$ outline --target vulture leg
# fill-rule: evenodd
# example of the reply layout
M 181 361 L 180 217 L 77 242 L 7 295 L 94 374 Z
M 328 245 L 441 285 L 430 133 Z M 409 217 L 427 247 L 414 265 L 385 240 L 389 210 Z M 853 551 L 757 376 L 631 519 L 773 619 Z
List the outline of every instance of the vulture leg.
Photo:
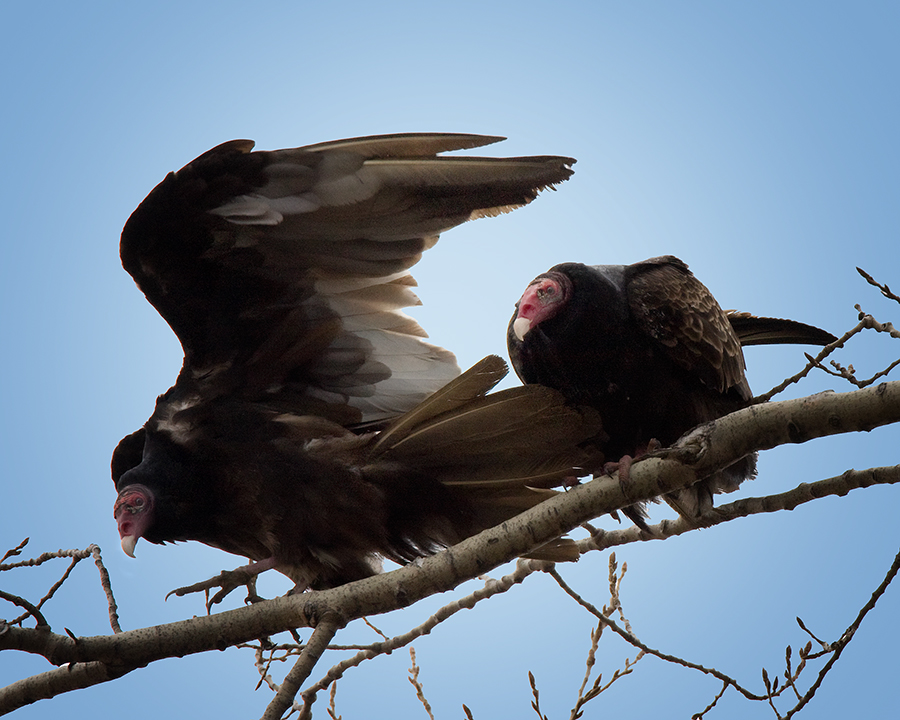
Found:
M 626 486 L 630 481 L 630 468 L 635 461 L 650 453 L 658 451 L 663 446 L 657 439 L 651 438 L 646 447 L 633 455 L 624 455 L 616 462 L 606 462 L 603 467 L 603 473 L 611 477 L 618 471 L 620 485 L 627 496 Z M 622 508 L 623 514 L 633 522 L 639 529 L 652 535 L 653 534 L 646 522 L 648 516 L 646 510 L 646 503 L 641 502 Z M 615 511 L 610 513 L 618 522 L 619 518 Z

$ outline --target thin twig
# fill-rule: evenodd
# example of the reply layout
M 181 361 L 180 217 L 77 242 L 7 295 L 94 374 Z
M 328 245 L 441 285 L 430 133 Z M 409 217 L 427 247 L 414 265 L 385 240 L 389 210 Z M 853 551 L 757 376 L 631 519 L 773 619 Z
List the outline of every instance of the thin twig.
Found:
M 415 650 L 411 645 L 409 651 L 411 661 L 411 665 L 408 678 L 410 682 L 416 690 L 417 697 L 422 704 L 431 720 L 435 720 L 430 704 L 425 697 L 424 693 L 424 689 L 421 683 L 418 679 L 420 668 L 417 664 Z
M 60 579 L 52 585 L 50 589 L 38 603 L 36 608 L 41 608 L 45 603 L 51 599 L 56 592 L 68 578 L 74 568 L 83 557 L 76 557 L 78 556 L 72 558 L 70 563 Z M 24 619 L 25 615 L 11 622 L 16 625 L 19 620 Z
M 273 692 L 277 692 L 277 684 L 269 674 L 269 670 L 272 664 L 275 660 L 275 651 L 271 650 L 268 660 L 264 660 L 264 651 L 261 644 L 255 647 L 255 665 L 260 675 L 260 679 L 257 684 L 254 690 L 258 690 L 262 685 L 264 681 Z M 280 661 L 286 658 L 279 658 Z
M 536 681 L 532 672 L 530 670 L 528 674 L 529 681 L 532 692 L 533 698 L 531 705 L 541 720 L 548 720 L 547 716 L 541 713 L 539 702 L 539 692 L 536 685 Z
M 591 630 L 590 636 L 591 640 L 591 645 L 586 660 L 586 668 L 584 677 L 581 685 L 579 688 L 575 708 L 572 712 L 572 717 L 575 717 L 576 710 L 581 706 L 585 692 L 584 692 L 591 677 L 596 660 L 596 653 L 603 630 L 606 626 L 599 620 L 597 627 Z M 597 676 L 596 682 L 600 682 L 602 673 Z
M 36 621 L 36 627 L 49 629 L 50 625 L 46 620 L 37 607 L 25 599 L 7 592 L 0 590 L 0 598 L 16 605 L 26 610 L 26 613 L 13 620 L 8 622 L 9 625 L 18 625 L 29 616 L 33 617 Z
M 777 696 L 776 691 L 768 677 L 767 670 L 763 667 L 761 671 L 763 683 L 766 689 L 766 694 L 765 698 L 768 704 L 775 715 L 777 720 L 783 720 L 782 717 L 774 703 L 774 697 Z M 777 683 L 777 677 L 776 679 L 776 685 Z
M 753 700 L 764 700 L 765 696 L 758 695 L 746 689 L 736 680 L 714 668 L 709 668 L 654 649 L 648 646 L 632 634 L 621 628 L 593 605 L 585 600 L 568 585 L 554 568 L 548 572 L 566 593 L 582 606 L 630 644 L 648 654 L 652 655 L 668 662 L 681 665 L 715 677 L 722 681 L 726 682 L 747 698 Z
M 329 698 L 329 704 L 327 710 L 329 717 L 333 720 L 341 720 L 341 716 L 336 713 L 336 698 L 337 682 L 334 682 L 331 687 Z
M 820 686 L 824 678 L 837 661 L 845 648 L 850 642 L 866 616 L 874 607 L 900 570 L 900 551 L 898 551 L 884 579 L 847 629 L 843 633 L 840 639 L 831 645 L 834 652 L 822 668 L 813 684 L 797 705 L 785 715 L 785 720 L 789 719 L 803 708 L 813 697 Z
M 825 346 L 814 358 L 810 357 L 805 367 L 794 375 L 787 378 L 767 392 L 753 398 L 750 403 L 758 404 L 768 401 L 791 385 L 796 383 L 805 377 L 815 368 L 821 367 L 821 362 L 835 350 L 842 347 L 851 338 L 866 328 L 866 322 L 860 321 L 855 327 L 845 333 L 837 340 Z
M 389 640 L 388 636 L 366 618 L 364 616 L 362 619 L 365 624 L 372 629 L 372 630 L 386 641 Z
M 830 646 L 826 642 L 821 640 L 808 629 L 800 617 L 798 616 L 796 620 L 800 628 L 803 630 L 814 640 L 821 646 L 823 650 L 828 651 L 830 650 Z
M 102 559 L 100 547 L 94 544 L 87 549 L 91 551 L 95 564 L 99 571 L 101 586 L 107 598 L 109 618 L 112 631 L 117 634 L 122 632 L 117 611 L 117 605 L 114 597 L 108 570 L 106 569 Z
M 847 371 L 834 361 L 830 361 L 838 372 L 834 372 L 823 366 L 822 361 L 838 348 L 842 348 L 850 338 L 866 329 L 872 329 L 882 333 L 887 333 L 894 338 L 900 338 L 900 332 L 890 323 L 880 323 L 871 315 L 863 311 L 860 304 L 855 304 L 855 308 L 859 314 L 859 323 L 836 341 L 827 345 L 814 358 L 805 352 L 808 362 L 804 368 L 767 392 L 752 399 L 752 404 L 765 402 L 808 375 L 813 368 L 819 369 L 830 375 L 843 378 L 860 388 L 866 387 L 887 374 L 900 363 L 898 360 L 866 381 L 858 381 L 851 370 Z M 872 285 L 879 288 L 884 296 L 896 300 L 897 296 L 892 293 L 886 285 L 880 284 L 864 271 L 857 267 L 858 272 Z
M 4 562 L 10 557 L 12 557 L 20 555 L 22 550 L 27 544 L 31 538 L 26 537 L 19 545 L 13 548 L 6 552 L 2 558 L 0 558 L 0 564 Z M 1 569 L 3 565 L 0 565 Z
M 900 297 L 891 292 L 889 287 L 878 282 L 870 275 L 861 268 L 857 267 L 858 273 L 870 284 L 880 289 L 881 292 L 884 297 L 888 298 L 900 303 Z
M 545 569 L 549 564 L 543 561 L 519 559 L 514 572 L 497 580 L 488 578 L 483 587 L 464 597 L 445 605 L 428 618 L 424 623 L 402 634 L 387 640 L 367 646 L 355 655 L 333 666 L 324 677 L 304 691 L 304 697 L 313 696 L 344 675 L 347 670 L 382 654 L 388 654 L 431 632 L 435 627 L 463 609 L 470 609 L 479 602 L 500 593 L 505 592 L 514 585 L 520 583 L 534 572 Z
M 715 707 L 730 685 L 726 682 L 723 682 L 721 690 L 716 695 L 710 704 L 709 704 L 700 712 L 692 715 L 692 720 L 702 720 L 703 716 L 705 715 Z
M 787 720 L 801 710 L 813 697 L 827 674 L 837 661 L 844 649 L 852 639 L 865 617 L 873 608 L 900 570 L 900 552 L 898 552 L 884 579 L 837 642 L 829 644 L 819 640 L 805 626 L 798 617 L 798 625 L 821 644 L 824 651 L 831 654 L 807 692 L 801 698 L 794 684 L 805 664 L 811 646 L 807 645 L 801 652 L 801 663 L 795 673 L 791 672 L 790 647 L 786 650 L 787 684 L 778 689 L 778 681 L 771 682 L 765 669 L 761 669 L 766 695 L 758 695 L 746 689 L 734 679 L 718 670 L 710 668 L 652 649 L 629 632 L 622 629 L 605 614 L 580 596 L 566 583 L 555 569 L 547 571 L 566 593 L 630 644 L 647 653 L 669 662 L 715 676 L 724 683 L 723 689 L 709 706 L 693 717 L 700 718 L 712 708 L 728 686 L 733 687 L 749 700 L 767 701 L 778 718 Z M 783 716 L 778 712 L 773 700 L 790 687 L 798 698 L 796 705 Z
M 585 694 L 585 689 L 590 679 L 595 661 L 596 652 L 604 629 L 607 625 L 601 619 L 595 629 L 591 630 L 591 645 L 586 662 L 587 667 L 585 676 L 577 696 L 575 705 L 570 712 L 570 720 L 577 720 L 583 716 L 582 708 L 589 702 L 604 692 L 618 680 L 633 672 L 633 667 L 644 655 L 644 651 L 639 651 L 633 660 L 626 658 L 624 668 L 617 668 L 610 679 L 606 684 L 602 684 L 602 673 L 597 676 L 589 690 Z M 630 634 L 631 630 L 630 625 L 624 614 L 620 597 L 620 593 L 622 582 L 627 571 L 627 563 L 623 563 L 621 573 L 618 572 L 618 567 L 615 553 L 610 553 L 608 561 L 608 574 L 610 597 L 609 605 L 603 607 L 602 614 L 607 618 L 617 611 L 626 629 Z
M 833 360 L 831 362 L 832 366 L 836 369 L 839 375 L 850 382 L 857 387 L 862 388 L 867 387 L 883 377 L 887 376 L 892 370 L 900 364 L 900 359 L 894 361 L 884 369 L 876 373 L 866 380 L 860 380 L 856 378 L 851 365 L 850 368 L 843 368 L 840 364 Z
M 791 658 L 792 652 L 792 647 L 787 645 L 785 655 L 785 663 L 786 669 L 784 675 L 787 684 L 793 691 L 798 701 L 801 697 L 800 691 L 795 684 L 805 666 L 806 662 L 806 658 L 802 650 L 800 654 L 801 660 L 796 670 L 792 672 L 792 662 Z
M 18 562 L 5 564 L 0 564 L 0 571 L 4 571 L 22 567 L 36 567 L 50 560 L 62 558 L 66 557 L 83 559 L 90 554 L 90 550 L 72 549 L 67 550 L 60 550 L 53 552 L 48 552 L 44 553 L 38 557 Z M 24 546 L 24 543 L 20 547 Z
M 879 322 L 871 315 L 862 310 L 861 305 L 857 304 L 853 307 L 859 312 L 859 317 L 866 329 L 872 329 L 880 333 L 886 333 L 891 337 L 895 339 L 900 339 L 900 330 L 896 329 L 891 322 L 883 323 Z
M 900 364 L 900 359 L 896 360 L 884 369 L 876 373 L 868 379 L 860 380 L 856 377 L 853 365 L 848 366 L 846 368 L 836 361 L 831 359 L 830 363 L 835 370 L 829 369 L 807 353 L 804 353 L 808 361 L 827 374 L 836 377 L 846 380 L 858 388 L 863 388 L 872 384 L 877 380 L 888 375 L 892 370 Z

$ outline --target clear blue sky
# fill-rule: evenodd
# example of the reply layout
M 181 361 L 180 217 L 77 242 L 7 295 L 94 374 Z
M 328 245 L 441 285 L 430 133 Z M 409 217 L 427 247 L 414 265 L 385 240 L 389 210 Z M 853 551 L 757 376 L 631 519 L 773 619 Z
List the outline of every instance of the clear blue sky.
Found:
M 0 546 L 11 547 L 30 534 L 32 553 L 98 543 L 104 550 L 126 629 L 187 617 L 202 611 L 197 600 L 162 599 L 168 590 L 234 566 L 236 559 L 197 545 L 141 546 L 135 561 L 119 551 L 107 461 L 118 438 L 143 424 L 157 395 L 173 382 L 181 361 L 178 343 L 117 262 L 118 235 L 130 212 L 162 177 L 220 141 L 247 136 L 267 150 L 366 134 L 406 131 L 461 131 L 509 136 L 498 154 L 566 154 L 578 158 L 574 179 L 524 210 L 448 232 L 415 270 L 425 306 L 415 313 L 434 341 L 455 351 L 464 367 L 490 352 L 505 355 L 504 332 L 513 304 L 530 278 L 557 262 L 626 263 L 669 252 L 683 258 L 725 306 L 800 319 L 839 333 L 856 323 L 855 302 L 882 319 L 900 320 L 900 311 L 856 276 L 856 264 L 899 288 L 900 194 L 900 10 L 895 3 L 520 2 L 393 3 L 5 3 L 0 7 L 3 162 L 0 177 L 5 225 L 0 266 L 3 402 L 0 414 Z M 630 564 L 622 599 L 636 632 L 651 645 L 724 670 L 759 688 L 760 665 L 779 673 L 786 644 L 803 645 L 795 615 L 826 639 L 836 639 L 881 580 L 898 546 L 900 489 L 888 486 L 617 553 Z M 538 676 L 544 713 L 566 717 L 581 679 L 591 621 L 543 577 L 526 584 L 415 643 L 425 688 L 439 718 L 461 717 L 464 701 L 479 719 L 530 715 L 527 669 Z M 259 717 L 271 695 L 257 683 L 250 652 L 231 651 L 155 664 L 121 680 L 22 709 L 18 718 L 94 717 L 127 713 L 129 719 L 194 716 Z M 873 613 L 804 717 L 888 716 L 895 712 L 900 587 L 893 587 Z M 898 463 L 899 428 L 767 452 L 744 496 L 774 493 L 846 470 Z M 646 659 L 584 717 L 688 717 L 712 699 L 718 683 Z M 339 683 L 338 710 L 344 718 L 425 717 L 404 675 L 409 660 L 403 650 L 355 672 Z M 89 636 L 109 630 L 94 568 L 86 562 L 47 611 L 53 627 Z M 802 366 L 799 348 L 749 350 L 750 384 L 761 392 Z M 858 341 L 839 357 L 869 375 L 897 356 L 897 343 L 875 336 Z M 605 600 L 606 558 L 598 554 L 564 571 L 577 590 L 599 602 Z M 41 658 L 0 655 L 0 684 L 50 668 Z M 39 598 L 50 576 L 37 571 L 0 577 L 3 588 Z M 713 718 L 765 718 L 770 711 L 728 695 Z M 379 623 L 392 632 L 419 623 L 445 599 L 436 599 Z M 603 645 L 597 666 L 610 675 L 628 650 L 613 641 Z M 797 390 L 846 389 L 831 378 L 817 377 Z M 350 628 L 343 640 L 373 639 L 369 631 Z

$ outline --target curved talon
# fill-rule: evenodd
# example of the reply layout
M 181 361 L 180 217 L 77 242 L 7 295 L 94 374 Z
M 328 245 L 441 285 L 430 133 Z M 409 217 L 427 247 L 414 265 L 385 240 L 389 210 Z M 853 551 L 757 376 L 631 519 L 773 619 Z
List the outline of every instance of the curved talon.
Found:
M 580 477 L 573 475 L 564 478 L 562 482 L 562 487 L 567 489 L 575 487 L 580 484 Z
M 630 479 L 630 469 L 635 459 L 629 455 L 623 455 L 618 461 L 605 463 L 603 467 L 603 472 L 611 478 L 618 471 L 620 484 L 627 483 Z

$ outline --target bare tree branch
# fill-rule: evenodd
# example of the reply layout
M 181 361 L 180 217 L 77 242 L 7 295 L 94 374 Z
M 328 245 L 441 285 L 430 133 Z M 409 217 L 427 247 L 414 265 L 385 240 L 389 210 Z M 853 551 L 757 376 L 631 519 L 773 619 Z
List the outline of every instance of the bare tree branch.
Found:
M 56 665 L 72 663 L 79 674 L 77 688 L 103 682 L 159 659 L 224 648 L 299 627 L 316 627 L 328 617 L 327 627 L 340 627 L 354 619 L 403 607 L 432 594 L 449 590 L 545 543 L 604 513 L 689 485 L 754 450 L 842 433 L 868 430 L 900 420 L 900 381 L 846 393 L 823 393 L 810 397 L 753 406 L 696 429 L 673 447 L 634 463 L 630 481 L 624 488 L 617 478 L 603 477 L 574 488 L 514 518 L 412 566 L 330 590 L 280 598 L 213 615 L 106 636 L 72 638 L 65 635 L 6 624 L 0 626 L 0 649 L 15 649 L 40 654 Z M 40 692 L 34 691 L 34 677 L 0 689 L 0 713 L 73 688 L 72 680 L 55 671 L 41 675 Z M 837 494 L 875 482 L 895 482 L 897 469 L 879 469 L 822 481 Z M 737 502 L 716 511 L 716 516 L 766 511 L 767 498 Z M 780 500 L 785 507 L 824 487 L 814 484 L 794 489 L 795 497 Z M 640 540 L 640 533 L 620 531 L 620 542 Z M 42 563 L 44 558 L 2 566 L 0 570 Z M 678 530 L 678 521 L 672 522 L 666 532 Z M 106 669 L 101 673 L 92 663 L 103 663 Z M 607 533 L 603 539 L 606 547 L 613 533 Z
M 739 691 L 742 695 L 752 700 L 765 700 L 766 696 L 756 694 L 740 685 L 737 680 L 713 668 L 709 668 L 660 651 L 652 648 L 641 641 L 631 633 L 620 627 L 592 604 L 583 598 L 570 587 L 554 568 L 548 572 L 566 593 L 578 603 L 627 642 L 645 653 L 652 655 L 667 662 L 673 663 L 711 675 Z
M 855 327 L 845 333 L 836 341 L 826 346 L 814 357 L 806 354 L 808 361 L 805 367 L 794 375 L 787 378 L 767 392 L 753 398 L 752 402 L 757 403 L 767 402 L 791 385 L 795 384 L 805 377 L 815 368 L 823 368 L 821 362 L 838 348 L 842 348 L 848 340 L 865 329 L 866 325 L 862 320 Z
M 596 654 L 603 631 L 608 625 L 600 619 L 596 628 L 591 631 L 591 644 L 586 661 L 586 672 L 578 693 L 575 704 L 570 713 L 570 720 L 579 720 L 583 715 L 584 706 L 604 692 L 621 678 L 632 673 L 634 665 L 645 656 L 645 652 L 641 649 L 633 660 L 625 659 L 623 668 L 617 668 L 608 682 L 602 683 L 602 673 L 598 674 L 589 690 L 585 693 L 595 662 Z M 617 573 L 617 565 L 615 553 L 609 553 L 609 573 L 610 601 L 601 612 L 607 618 L 617 611 L 627 632 L 631 632 L 630 624 L 624 615 L 619 593 L 628 565 L 623 563 L 621 573 Z
M 116 679 L 133 670 L 136 666 L 126 668 L 122 667 L 115 668 L 108 663 L 94 661 L 85 663 L 74 663 L 12 683 L 0 692 L 0 714 L 4 714 L 39 700 L 48 699 L 64 693 L 89 687 Z M 4 628 L 0 623 L 0 638 Z
M 324 677 L 315 684 L 304 691 L 304 697 L 320 692 L 345 674 L 347 670 L 377 656 L 390 653 L 429 633 L 439 624 L 447 620 L 461 610 L 473 608 L 478 602 L 505 592 L 535 572 L 547 569 L 551 564 L 544 561 L 529 559 L 519 559 L 514 572 L 504 576 L 497 580 L 488 577 L 483 587 L 442 607 L 434 613 L 423 623 L 402 634 L 368 646 L 355 655 L 333 666 Z M 367 625 L 371 625 L 367 619 L 363 618 Z
M 816 679 L 808 691 L 800 700 L 797 705 L 786 714 L 785 718 L 790 718 L 802 709 L 812 698 L 820 686 L 825 676 L 838 660 L 846 646 L 852 639 L 865 617 L 873 608 L 900 570 L 900 552 L 898 552 L 882 583 L 876 589 L 868 601 L 859 612 L 854 620 L 837 641 L 830 646 L 834 652 L 820 671 Z
M 789 646 L 786 651 L 786 674 L 787 684 L 779 690 L 776 681 L 772 684 L 764 667 L 762 673 L 767 692 L 761 695 L 750 691 L 732 677 L 714 668 L 708 668 L 699 664 L 653 649 L 640 640 L 631 632 L 620 627 L 610 619 L 607 609 L 601 611 L 574 591 L 554 568 L 547 571 L 566 593 L 601 622 L 643 653 L 650 654 L 665 661 L 714 676 L 723 682 L 723 688 L 710 705 L 694 717 L 701 717 L 711 709 L 729 686 L 734 688 L 749 700 L 767 701 L 778 718 L 790 718 L 802 709 L 812 698 L 821 684 L 859 628 L 866 615 L 870 612 L 900 570 L 900 552 L 898 552 L 884 579 L 850 625 L 836 642 L 827 644 L 817 639 L 830 656 L 807 692 L 801 697 L 794 683 L 805 665 L 805 661 L 809 654 L 809 646 L 801 652 L 801 663 L 796 672 L 791 672 L 791 650 Z M 789 687 L 793 690 L 799 702 L 783 716 L 777 710 L 773 700 Z M 799 626 L 815 638 L 805 627 L 798 617 Z
M 808 483 L 802 483 L 790 491 L 761 497 L 744 498 L 715 508 L 700 516 L 698 524 L 709 527 L 747 516 L 793 509 L 808 502 L 830 496 L 844 496 L 852 490 L 882 484 L 900 484 L 900 465 L 895 466 L 872 468 L 859 471 L 849 470 L 839 476 Z M 643 532 L 635 526 L 610 531 L 589 527 L 591 537 L 578 541 L 578 546 L 582 553 L 592 550 L 601 550 L 638 541 L 664 540 L 696 529 L 694 524 L 680 517 L 675 519 L 665 519 L 658 524 L 650 527 L 650 533 Z
M 297 661 L 282 683 L 275 696 L 262 716 L 262 720 L 278 720 L 291 705 L 302 684 L 309 676 L 336 633 L 343 625 L 339 616 L 328 612 L 316 625 L 312 635 L 304 647 Z M 301 714 L 301 718 L 306 718 L 310 716 L 311 702 L 304 704 L 304 710 Z
M 835 370 L 830 370 L 816 361 L 807 354 L 807 358 L 814 362 L 818 368 L 831 375 L 843 378 L 857 387 L 861 388 L 866 387 L 872 384 L 877 380 L 889 374 L 891 370 L 900 365 L 900 359 L 893 362 L 884 369 L 876 373 L 868 379 L 860 380 L 856 377 L 853 365 L 848 366 L 846 368 L 836 361 L 830 361 Z
M 833 376 L 843 378 L 857 387 L 862 388 L 872 384 L 878 379 L 885 376 L 895 367 L 900 364 L 900 360 L 894 362 L 867 380 L 861 381 L 856 379 L 852 365 L 848 368 L 844 368 L 835 361 L 831 361 L 837 372 L 830 370 L 821 362 L 837 349 L 843 348 L 849 339 L 867 329 L 872 329 L 881 333 L 886 333 L 895 339 L 900 338 L 900 332 L 890 323 L 880 323 L 871 315 L 864 312 L 859 304 L 854 307 L 859 313 L 859 323 L 834 342 L 826 346 L 814 357 L 806 353 L 807 363 L 805 367 L 794 375 L 786 379 L 769 391 L 754 398 L 753 403 L 766 402 L 789 386 L 798 382 L 809 374 L 812 369 L 817 368 Z M 886 286 L 882 286 L 869 277 L 865 272 L 856 268 L 872 284 L 881 288 L 886 297 L 895 298 L 889 291 L 885 292 Z

